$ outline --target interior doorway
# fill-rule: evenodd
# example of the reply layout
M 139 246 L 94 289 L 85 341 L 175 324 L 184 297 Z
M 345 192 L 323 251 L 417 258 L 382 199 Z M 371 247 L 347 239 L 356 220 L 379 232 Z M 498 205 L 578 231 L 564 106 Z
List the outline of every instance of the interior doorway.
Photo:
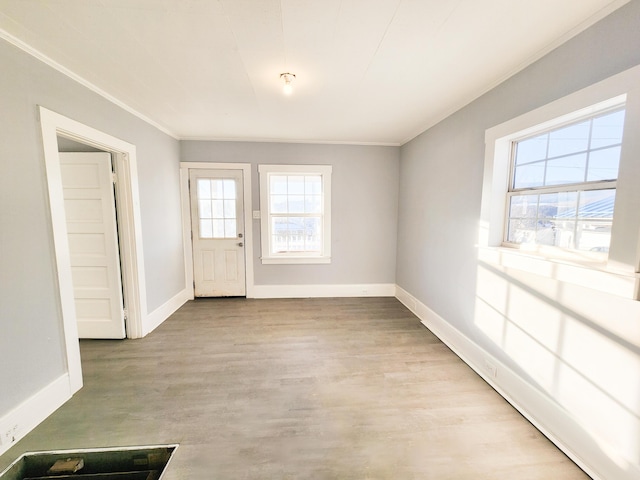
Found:
M 122 290 L 127 310 L 126 329 L 128 338 L 137 338 L 143 336 L 143 322 L 146 315 L 146 291 L 144 281 L 144 270 L 137 173 L 136 150 L 135 146 L 105 133 L 46 109 L 39 107 L 50 208 L 53 239 L 58 279 L 58 288 L 63 322 L 65 345 L 71 394 L 82 387 L 82 375 L 77 320 L 65 210 L 58 139 L 64 138 L 111 154 L 120 188 L 117 189 L 118 218 L 122 275 Z

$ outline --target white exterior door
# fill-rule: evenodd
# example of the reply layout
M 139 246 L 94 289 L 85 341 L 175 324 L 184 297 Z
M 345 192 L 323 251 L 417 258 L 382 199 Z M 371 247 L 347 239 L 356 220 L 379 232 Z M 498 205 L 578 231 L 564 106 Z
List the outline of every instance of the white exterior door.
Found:
M 74 294 L 79 338 L 105 338 L 120 339 L 125 337 L 125 328 L 121 277 L 111 156 L 109 153 L 60 153 L 61 172 Z
M 243 170 L 214 170 L 192 169 L 189 175 L 193 246 L 194 276 L 194 296 L 199 297 L 211 297 L 246 296 L 245 271 L 243 183 Z

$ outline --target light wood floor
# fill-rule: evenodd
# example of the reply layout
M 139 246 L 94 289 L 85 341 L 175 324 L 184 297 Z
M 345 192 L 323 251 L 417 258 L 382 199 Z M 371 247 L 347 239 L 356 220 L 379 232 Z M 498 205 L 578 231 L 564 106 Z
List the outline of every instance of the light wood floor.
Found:
M 209 299 L 189 302 L 149 336 L 140 340 L 81 342 L 85 386 L 73 398 L 0 459 L 0 471 L 23 451 L 127 445 L 180 443 L 164 479 L 226 479 L 395 479 L 510 480 L 589 479 L 569 460 L 423 326 L 396 298 L 284 300 Z

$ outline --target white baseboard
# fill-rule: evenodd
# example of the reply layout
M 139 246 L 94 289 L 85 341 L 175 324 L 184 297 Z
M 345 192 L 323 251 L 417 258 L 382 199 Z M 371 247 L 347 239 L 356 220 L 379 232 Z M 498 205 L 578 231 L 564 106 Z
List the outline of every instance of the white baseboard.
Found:
M 252 298 L 309 298 L 332 297 L 394 297 L 396 288 L 395 284 L 358 284 L 336 285 L 325 284 L 323 285 L 254 285 L 252 289 Z
M 62 405 L 71 398 L 72 393 L 68 374 L 64 374 L 41 390 L 23 402 L 0 419 L 0 456 L 4 453 Z
M 166 320 L 170 316 L 190 299 L 190 292 L 186 289 L 184 289 L 152 312 L 147 315 L 143 322 L 143 329 L 142 336 L 145 336 L 151 332 Z
M 640 467 L 620 460 L 615 454 L 607 451 L 572 419 L 571 414 L 549 396 L 534 387 L 514 371 L 467 337 L 436 313 L 400 287 L 397 287 L 396 298 L 414 313 L 428 329 L 432 332 L 561 450 L 589 475 L 595 480 L 613 479 L 620 480 L 636 480 L 640 478 Z

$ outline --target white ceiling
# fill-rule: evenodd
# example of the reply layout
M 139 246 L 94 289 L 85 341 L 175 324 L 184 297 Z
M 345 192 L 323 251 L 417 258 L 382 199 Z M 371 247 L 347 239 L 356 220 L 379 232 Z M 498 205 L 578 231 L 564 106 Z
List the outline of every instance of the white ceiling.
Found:
M 623 4 L 629 0 L 0 0 L 0 28 L 4 37 L 65 69 L 177 138 L 304 141 L 398 145 L 404 143 Z M 296 74 L 293 96 L 284 96 L 279 75 L 285 71 Z

